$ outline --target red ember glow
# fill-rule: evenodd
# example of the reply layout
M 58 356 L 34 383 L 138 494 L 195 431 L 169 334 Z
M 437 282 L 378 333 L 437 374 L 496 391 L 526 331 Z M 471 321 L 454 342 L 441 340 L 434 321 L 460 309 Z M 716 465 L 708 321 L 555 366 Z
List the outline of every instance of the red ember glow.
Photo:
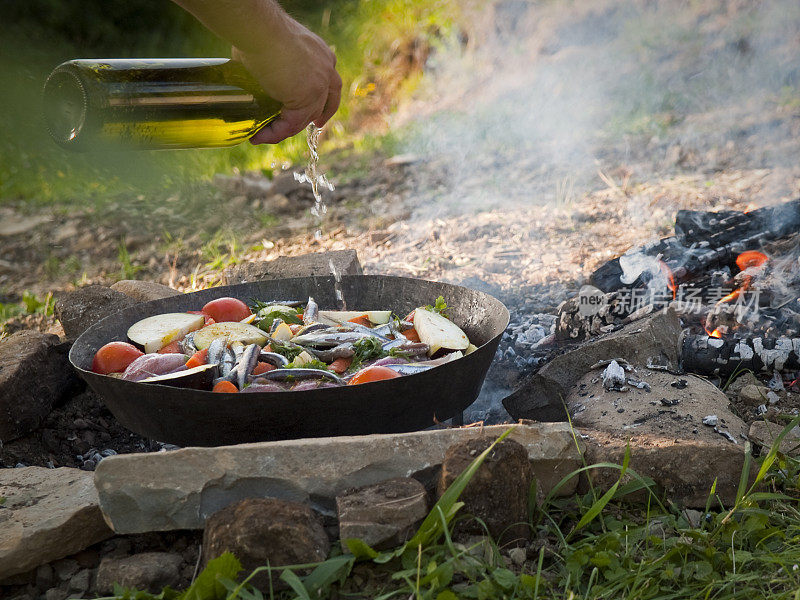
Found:
M 752 267 L 759 267 L 769 260 L 769 257 L 763 253 L 758 251 L 753 250 L 751 251 L 746 251 L 740 254 L 736 259 L 736 263 L 740 270 L 743 271 Z

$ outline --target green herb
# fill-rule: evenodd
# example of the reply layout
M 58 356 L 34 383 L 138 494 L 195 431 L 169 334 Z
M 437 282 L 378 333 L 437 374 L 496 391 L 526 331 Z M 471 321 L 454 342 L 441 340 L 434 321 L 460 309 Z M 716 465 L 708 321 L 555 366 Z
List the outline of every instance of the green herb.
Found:
M 280 354 L 285 357 L 290 361 L 293 361 L 299 354 L 303 352 L 303 348 L 295 344 L 293 344 L 276 340 L 271 340 L 270 345 L 273 352 Z
M 275 319 L 280 319 L 289 324 L 302 324 L 301 318 L 279 310 L 274 310 L 260 317 L 256 325 L 259 329 L 268 332 L 272 326 Z
M 445 301 L 443 296 L 439 296 L 436 300 L 434 306 L 428 305 L 424 307 L 427 311 L 435 312 L 447 318 L 450 318 L 446 311 L 448 310 L 448 306 Z
M 390 353 L 383 350 L 381 341 L 375 337 L 363 338 L 353 343 L 355 352 L 352 358 L 352 361 L 348 371 L 353 372 L 359 369 L 364 362 L 389 356 Z
M 317 359 L 312 360 L 303 364 L 294 364 L 294 362 L 291 362 L 283 368 L 293 369 L 297 368 L 314 369 L 323 370 L 327 371 L 329 366 L 325 363 Z

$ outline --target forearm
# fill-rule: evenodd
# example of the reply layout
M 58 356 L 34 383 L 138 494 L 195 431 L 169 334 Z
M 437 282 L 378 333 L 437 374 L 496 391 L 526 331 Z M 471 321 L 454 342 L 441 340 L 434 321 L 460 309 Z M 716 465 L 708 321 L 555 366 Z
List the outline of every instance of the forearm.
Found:
M 287 29 L 291 29 L 294 22 L 275 0 L 172 0 L 177 4 L 192 14 L 211 31 L 223 39 L 245 52 L 263 52 L 266 47 L 279 43 Z

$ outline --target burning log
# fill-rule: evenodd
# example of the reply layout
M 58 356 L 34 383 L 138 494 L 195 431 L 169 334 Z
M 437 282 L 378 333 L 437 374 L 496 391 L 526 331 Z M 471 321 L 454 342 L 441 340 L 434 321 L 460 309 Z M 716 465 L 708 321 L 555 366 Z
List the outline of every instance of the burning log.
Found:
M 773 239 L 787 235 L 797 230 L 800 225 L 800 198 L 787 203 L 763 208 L 748 212 L 730 211 L 711 212 L 684 210 L 679 210 L 676 216 L 675 231 L 683 245 L 702 244 L 717 248 L 756 234 L 765 235 Z
M 781 238 L 796 232 L 800 224 L 800 199 L 788 203 L 756 210 L 749 213 L 734 213 L 730 211 L 719 213 L 701 213 L 694 211 L 679 211 L 675 227 L 677 235 L 640 247 L 639 252 L 643 255 L 659 259 L 671 270 L 676 285 L 690 280 L 712 269 L 731 268 L 736 264 L 736 259 L 741 253 L 761 248 L 764 242 Z M 647 283 L 641 276 L 633 283 L 625 284 L 622 280 L 624 272 L 619 258 L 615 258 L 598 268 L 591 276 L 591 283 L 606 293 L 626 287 L 640 287 Z
M 784 372 L 800 370 L 800 338 L 791 338 L 785 337 L 769 338 L 725 339 L 699 335 L 685 335 L 681 342 L 681 367 L 686 371 L 704 375 L 713 375 L 728 376 L 735 372 L 748 369 L 754 372 L 767 372 L 771 371 Z

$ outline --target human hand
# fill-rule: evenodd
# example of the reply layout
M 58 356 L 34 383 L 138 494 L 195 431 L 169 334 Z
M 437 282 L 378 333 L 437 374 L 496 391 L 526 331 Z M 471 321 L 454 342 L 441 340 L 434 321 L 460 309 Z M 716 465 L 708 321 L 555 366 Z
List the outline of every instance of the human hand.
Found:
M 232 53 L 233 58 L 241 62 L 256 79 L 267 94 L 283 105 L 279 118 L 257 132 L 250 140 L 253 144 L 275 144 L 302 131 L 310 122 L 321 128 L 337 110 L 340 102 L 342 81 L 335 68 L 337 58 L 321 38 L 285 14 L 284 22 L 273 39 L 266 40 L 256 49 L 240 49 L 234 46 Z

